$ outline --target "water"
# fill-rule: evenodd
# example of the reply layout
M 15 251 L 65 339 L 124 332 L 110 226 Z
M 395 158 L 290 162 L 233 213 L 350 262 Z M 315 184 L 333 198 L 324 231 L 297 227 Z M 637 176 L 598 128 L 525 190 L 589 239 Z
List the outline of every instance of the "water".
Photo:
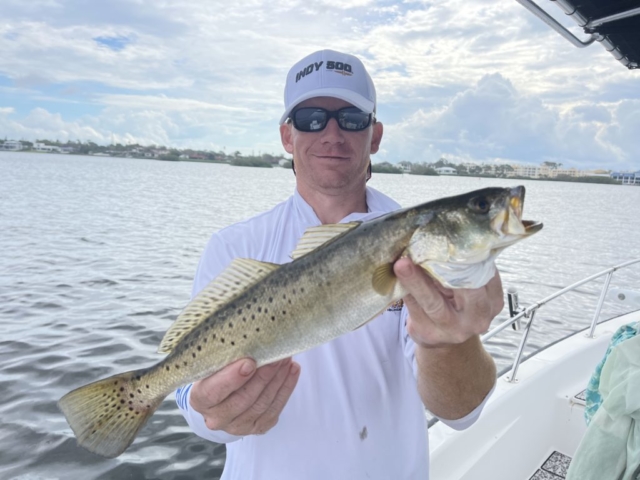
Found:
M 166 400 L 130 449 L 117 459 L 102 459 L 77 447 L 71 431 L 54 403 L 71 389 L 104 376 L 151 364 L 161 358 L 154 352 L 163 334 L 189 299 L 191 281 L 202 249 L 214 230 L 270 208 L 289 196 L 295 185 L 291 170 L 235 167 L 226 165 L 1 152 L 0 157 L 0 399 L 0 479 L 156 479 L 219 478 L 224 461 L 224 447 L 201 440 L 189 432 L 172 399 Z M 521 181 L 527 188 L 524 217 L 544 221 L 544 231 L 504 252 L 498 261 L 505 287 L 516 286 L 525 305 L 583 277 L 640 255 L 640 224 L 632 214 L 632 206 L 640 204 L 640 187 Z M 374 174 L 370 184 L 407 206 L 439 197 L 493 185 L 514 185 L 510 180 Z M 529 351 L 589 324 L 602 281 L 586 286 L 541 310 L 532 334 Z M 500 369 L 506 366 L 518 337 L 511 330 L 488 345 Z M 611 285 L 640 285 L 640 267 L 617 273 Z M 605 303 L 603 319 L 619 313 L 617 308 Z M 504 311 L 495 323 L 508 317 Z

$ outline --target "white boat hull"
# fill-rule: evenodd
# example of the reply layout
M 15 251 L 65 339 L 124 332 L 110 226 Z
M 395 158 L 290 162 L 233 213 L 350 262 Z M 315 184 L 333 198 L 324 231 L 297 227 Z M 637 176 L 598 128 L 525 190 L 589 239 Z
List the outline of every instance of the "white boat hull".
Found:
M 499 378 L 495 390 L 478 421 L 466 431 L 454 431 L 439 421 L 429 429 L 431 480 L 525 480 L 543 478 L 564 478 L 558 470 L 558 477 L 546 476 L 545 472 L 535 474 L 554 451 L 572 458 L 586 429 L 584 417 L 584 403 L 574 396 L 584 391 L 597 364 L 602 360 L 612 335 L 620 326 L 640 321 L 640 310 L 604 322 L 597 326 L 594 338 L 587 338 L 587 331 L 580 332 L 554 344 L 521 363 L 515 384 L 508 381 L 509 372 Z

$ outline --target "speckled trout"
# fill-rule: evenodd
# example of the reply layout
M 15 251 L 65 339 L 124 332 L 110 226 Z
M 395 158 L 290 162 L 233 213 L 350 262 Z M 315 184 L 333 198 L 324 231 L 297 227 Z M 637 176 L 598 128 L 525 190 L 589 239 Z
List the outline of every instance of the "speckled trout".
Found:
M 371 221 L 319 226 L 307 230 L 292 255 L 293 261 L 280 265 L 248 259 L 237 259 L 190 302 L 164 336 L 158 351 L 167 354 L 163 360 L 150 367 L 113 376 L 73 390 L 58 402 L 81 447 L 106 457 L 114 457 L 122 453 L 133 441 L 138 432 L 168 394 L 181 386 L 213 374 L 232 362 L 244 357 L 253 358 L 260 367 L 312 348 L 361 327 L 406 294 L 393 273 L 393 263 L 403 256 L 407 256 L 444 284 L 455 287 L 478 287 L 487 282 L 493 273 L 479 282 L 459 282 L 460 278 L 474 278 L 469 272 L 493 259 L 504 248 L 540 230 L 543 224 L 521 220 L 525 187 L 510 188 L 488 188 L 396 211 Z

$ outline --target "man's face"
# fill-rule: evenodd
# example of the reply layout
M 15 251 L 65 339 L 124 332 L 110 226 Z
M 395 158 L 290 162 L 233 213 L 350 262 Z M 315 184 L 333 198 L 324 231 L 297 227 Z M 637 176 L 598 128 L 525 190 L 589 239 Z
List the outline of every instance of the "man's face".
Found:
M 286 151 L 294 156 L 297 182 L 300 186 L 324 193 L 335 194 L 358 187 L 362 188 L 366 181 L 367 168 L 370 161 L 370 154 L 378 151 L 383 129 L 381 123 L 373 124 L 363 131 L 354 132 L 341 130 L 335 118 L 331 118 L 324 130 L 317 132 L 304 132 L 296 130 L 291 123 L 280 125 L 282 143 Z M 316 97 L 300 103 L 296 108 L 307 107 L 319 107 L 333 111 L 353 105 L 342 100 L 330 97 Z

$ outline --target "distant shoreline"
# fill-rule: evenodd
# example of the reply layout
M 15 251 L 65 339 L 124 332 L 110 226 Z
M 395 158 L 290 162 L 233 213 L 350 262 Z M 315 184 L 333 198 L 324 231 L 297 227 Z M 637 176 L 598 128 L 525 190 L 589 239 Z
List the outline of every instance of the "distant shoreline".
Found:
M 482 174 L 441 174 L 429 175 L 413 174 L 409 172 L 376 172 L 374 169 L 374 175 L 385 174 L 395 175 L 399 173 L 403 175 L 449 177 L 474 178 L 545 181 L 555 182 L 580 183 L 631 186 L 639 186 L 631 184 L 624 184 L 608 177 L 577 177 L 561 178 L 513 176 L 497 176 Z M 118 158 L 136 160 L 150 160 L 166 162 L 184 162 L 201 163 L 224 164 L 232 166 L 237 166 L 259 168 L 263 168 L 266 166 L 273 166 L 287 169 L 291 166 L 282 166 L 276 163 L 263 165 L 253 165 L 251 161 L 234 163 L 228 161 L 190 158 L 164 159 L 155 157 L 123 156 L 103 154 L 96 155 L 79 153 L 55 153 L 26 150 L 15 151 L 5 150 L 0 150 L 0 152 L 36 154 L 80 156 L 103 158 Z

